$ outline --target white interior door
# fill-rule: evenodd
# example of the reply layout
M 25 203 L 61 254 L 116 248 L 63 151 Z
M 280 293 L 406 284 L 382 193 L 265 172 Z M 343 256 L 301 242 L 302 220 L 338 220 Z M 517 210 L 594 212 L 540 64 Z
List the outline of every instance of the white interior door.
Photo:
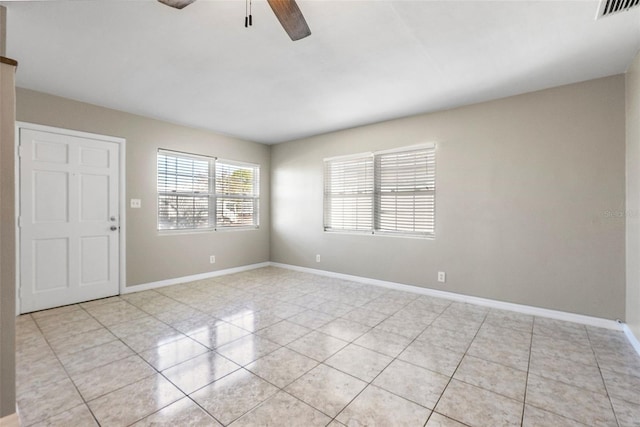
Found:
M 20 249 L 20 308 L 23 313 L 119 294 L 119 143 L 29 129 L 20 129 L 19 143 L 20 177 L 20 211 L 19 215 Z

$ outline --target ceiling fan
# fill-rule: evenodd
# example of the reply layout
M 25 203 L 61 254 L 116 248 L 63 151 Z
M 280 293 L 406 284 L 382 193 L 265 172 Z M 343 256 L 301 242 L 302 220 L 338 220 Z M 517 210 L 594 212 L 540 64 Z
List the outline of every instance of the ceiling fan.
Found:
M 295 0 L 267 0 L 277 18 L 282 26 L 293 41 L 309 36 L 311 32 Z M 164 4 L 178 9 L 182 9 L 196 0 L 157 0 Z

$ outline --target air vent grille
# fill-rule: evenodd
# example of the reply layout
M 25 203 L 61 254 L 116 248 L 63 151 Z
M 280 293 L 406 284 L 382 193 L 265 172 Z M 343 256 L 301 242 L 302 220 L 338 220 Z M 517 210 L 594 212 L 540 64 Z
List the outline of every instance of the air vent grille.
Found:
M 627 11 L 632 8 L 640 6 L 640 0 L 601 0 L 598 12 L 597 19 L 612 15 L 621 12 Z

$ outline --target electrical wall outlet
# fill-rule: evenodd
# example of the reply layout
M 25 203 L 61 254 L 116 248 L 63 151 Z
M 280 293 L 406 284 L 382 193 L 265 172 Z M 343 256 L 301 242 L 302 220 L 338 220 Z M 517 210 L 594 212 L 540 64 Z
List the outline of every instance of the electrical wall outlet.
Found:
M 319 262 L 317 263 L 321 262 L 321 256 L 322 255 L 318 254 L 316 256 L 316 262 Z
M 437 278 L 438 282 L 445 283 L 446 281 L 446 273 L 444 272 L 438 272 Z
M 131 199 L 130 202 L 130 207 L 133 208 L 141 208 L 141 199 Z
M 213 264 L 216 262 L 215 257 L 215 255 L 211 255 L 210 258 L 210 263 Z

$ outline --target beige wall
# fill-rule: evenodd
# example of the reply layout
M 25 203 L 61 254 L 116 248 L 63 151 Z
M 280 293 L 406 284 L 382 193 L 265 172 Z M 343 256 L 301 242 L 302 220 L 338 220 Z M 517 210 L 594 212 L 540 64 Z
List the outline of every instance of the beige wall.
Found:
M 625 234 L 623 213 L 625 208 L 625 79 L 620 75 L 451 110 L 407 118 L 276 145 L 272 150 L 272 223 L 271 256 L 272 261 L 385 280 L 505 301 L 612 319 L 625 317 Z M 436 240 L 325 233 L 322 226 L 323 185 L 322 166 L 325 157 L 392 148 L 432 141 L 437 143 Z M 436 283 L 437 271 L 447 272 L 447 284 Z M 315 263 L 315 254 L 322 255 L 322 263 Z
M 15 412 L 15 292 L 15 219 L 14 202 L 15 190 L 14 167 L 14 135 L 15 95 L 14 82 L 15 66 L 0 62 L 0 419 Z
M 270 148 L 264 145 L 241 140 L 206 131 L 189 128 L 20 88 L 17 91 L 17 120 L 27 122 L 126 138 L 126 195 L 127 203 L 126 216 L 127 238 L 126 242 L 127 284 L 129 286 L 269 261 L 269 250 Z M 156 154 L 158 147 L 260 164 L 261 172 L 260 228 L 256 230 L 193 233 L 189 234 L 161 234 L 157 232 L 156 165 Z M 132 197 L 142 199 L 142 209 L 129 209 L 129 201 Z M 216 255 L 216 265 L 209 264 L 209 255 Z
M 127 282 L 132 285 L 211 271 L 208 256 L 216 254 L 215 270 L 271 260 L 292 264 L 607 318 L 625 318 L 624 142 L 625 76 L 615 76 L 432 114 L 421 115 L 269 147 L 18 88 L 18 120 L 127 138 L 127 198 L 142 198 L 142 210 L 127 209 Z M 322 158 L 395 147 L 430 141 L 437 141 L 437 236 L 435 240 L 323 233 L 322 228 Z M 226 232 L 160 236 L 155 229 L 155 152 L 158 146 L 262 164 L 261 228 L 257 231 Z M 447 284 L 436 283 L 436 271 L 447 271 Z M 322 254 L 322 264 L 314 263 L 316 253 Z M 271 209 L 271 238 L 268 218 Z
M 626 310 L 627 316 L 626 321 L 636 337 L 640 340 L 640 51 L 636 56 L 626 75 L 626 182 L 627 217 L 626 242 L 626 270 L 627 274 L 626 299 Z

